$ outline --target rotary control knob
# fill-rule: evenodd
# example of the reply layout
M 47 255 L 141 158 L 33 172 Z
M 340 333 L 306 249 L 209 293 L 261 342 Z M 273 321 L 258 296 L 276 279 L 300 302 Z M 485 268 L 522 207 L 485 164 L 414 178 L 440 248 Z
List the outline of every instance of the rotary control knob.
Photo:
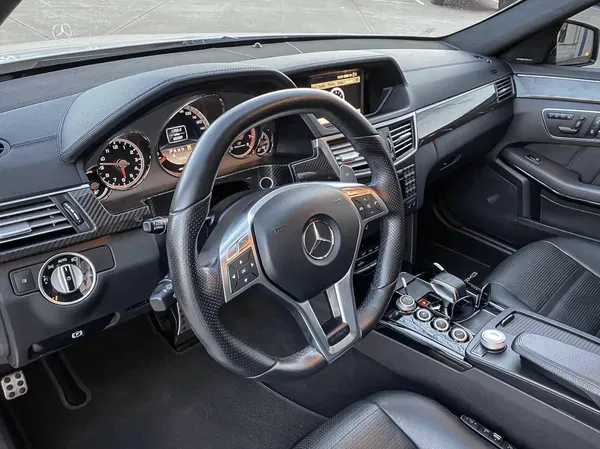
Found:
M 450 332 L 450 335 L 453 340 L 459 343 L 465 343 L 469 340 L 469 336 L 467 332 L 463 329 L 458 327 L 454 327 Z
M 506 337 L 504 333 L 495 329 L 488 329 L 482 332 L 480 342 L 482 346 L 486 349 L 491 352 L 503 352 L 506 348 Z
M 420 308 L 415 315 L 418 320 L 424 322 L 429 322 L 433 317 L 433 315 L 431 311 L 427 309 L 424 308 Z
M 52 257 L 45 262 L 40 270 L 38 282 L 42 295 L 48 300 L 56 304 L 63 305 L 71 305 L 82 301 L 88 297 L 92 292 L 96 284 L 96 271 L 91 261 L 82 255 L 77 253 L 62 253 Z
M 433 322 L 432 325 L 437 331 L 441 332 L 445 332 L 449 330 L 450 326 L 450 325 L 449 321 L 444 318 L 438 317 L 440 318 L 436 318 Z
M 408 314 L 413 312 L 416 310 L 417 306 L 416 302 L 412 296 L 408 295 L 401 295 L 396 301 L 396 306 L 402 313 L 406 313 Z
M 83 274 L 80 268 L 76 265 L 75 265 L 69 263 L 58 266 L 52 273 L 50 279 L 52 287 L 58 292 L 62 294 L 70 294 L 79 289 L 83 281 Z

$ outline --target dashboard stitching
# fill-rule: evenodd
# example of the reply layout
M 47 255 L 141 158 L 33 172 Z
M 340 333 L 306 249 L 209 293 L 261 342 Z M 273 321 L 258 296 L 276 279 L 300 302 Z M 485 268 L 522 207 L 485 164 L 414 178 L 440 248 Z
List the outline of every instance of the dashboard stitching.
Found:
M 61 151 L 61 155 L 68 153 L 72 148 L 77 146 L 80 142 L 93 133 L 99 128 L 106 123 L 107 120 L 111 118 L 130 105 L 130 103 L 173 81 L 189 78 L 193 78 L 199 75 L 205 76 L 215 74 L 231 72 L 240 72 L 242 73 L 248 71 L 253 72 L 260 69 L 275 73 L 278 71 L 258 65 L 256 66 L 246 66 L 230 68 L 201 71 L 174 76 L 166 79 L 157 84 L 156 84 L 130 99 L 117 109 L 112 111 L 102 119 L 93 127 L 81 136 L 68 148 Z M 60 147 L 62 147 L 62 138 L 60 142 Z M 61 125 L 61 136 L 62 134 L 62 123 Z
M 22 141 L 12 144 L 13 149 L 14 148 L 27 146 L 36 143 L 38 143 L 55 139 L 58 136 L 57 133 L 45 136 L 34 139 Z
M 72 106 L 75 102 L 83 94 L 78 94 L 80 95 L 75 96 L 65 110 L 60 120 L 58 130 L 59 128 L 57 143 L 57 151 L 59 159 L 62 163 L 66 165 L 71 165 L 63 159 L 63 155 L 61 151 L 62 145 L 63 126 L 67 116 Z

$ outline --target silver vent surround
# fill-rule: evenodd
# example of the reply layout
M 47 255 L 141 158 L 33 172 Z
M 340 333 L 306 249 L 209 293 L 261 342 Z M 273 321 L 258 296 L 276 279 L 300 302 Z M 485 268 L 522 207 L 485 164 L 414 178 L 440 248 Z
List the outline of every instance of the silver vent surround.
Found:
M 11 247 L 18 246 L 21 241 L 23 247 L 40 242 L 57 235 L 63 236 L 75 233 L 75 229 L 68 219 L 50 198 L 48 195 L 32 199 L 28 199 L 18 202 L 8 203 L 0 206 L 0 251 Z
M 394 149 L 394 161 L 396 166 L 411 156 L 416 152 L 417 133 L 415 123 L 415 112 L 411 114 L 374 124 L 375 129 L 379 129 L 387 127 L 389 130 L 389 136 Z M 338 134 L 317 140 L 327 145 L 335 159 L 338 169 L 342 164 L 351 167 L 354 171 L 357 177 L 364 177 L 369 176 L 371 172 L 364 158 L 355 150 L 347 139 L 341 134 Z

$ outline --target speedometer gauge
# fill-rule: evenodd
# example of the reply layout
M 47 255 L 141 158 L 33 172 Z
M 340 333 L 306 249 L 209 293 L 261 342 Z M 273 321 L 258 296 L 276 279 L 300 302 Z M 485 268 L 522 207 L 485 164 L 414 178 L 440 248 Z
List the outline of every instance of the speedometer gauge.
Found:
M 229 154 L 234 157 L 240 159 L 247 157 L 251 154 L 255 147 L 257 140 L 257 130 L 258 129 L 254 128 L 249 131 L 238 136 L 229 149 Z
M 181 172 L 188 160 L 197 142 L 205 130 L 210 126 L 208 119 L 196 108 L 189 104 L 179 110 L 169 121 L 160 135 L 157 154 L 160 165 L 169 173 L 175 176 L 180 176 Z
M 109 188 L 117 190 L 127 190 L 132 188 L 141 182 L 147 172 L 150 163 L 149 156 L 149 144 L 146 138 L 137 132 L 132 132 L 118 137 L 113 140 L 107 145 L 103 149 L 98 160 L 98 166 L 97 171 L 100 181 Z

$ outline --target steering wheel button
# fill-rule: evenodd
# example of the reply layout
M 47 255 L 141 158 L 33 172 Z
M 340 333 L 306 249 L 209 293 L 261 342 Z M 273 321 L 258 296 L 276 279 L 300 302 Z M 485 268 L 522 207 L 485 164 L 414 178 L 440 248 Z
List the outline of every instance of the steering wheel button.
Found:
M 360 199 L 353 199 L 353 202 L 358 210 L 361 217 L 362 218 L 366 218 L 367 214 L 366 210 L 364 206 L 359 200 Z
M 248 234 L 244 234 L 238 241 L 238 250 L 242 250 L 247 246 L 250 244 L 251 240 L 250 235 Z
M 235 259 L 234 264 L 237 268 L 240 268 L 245 265 L 249 261 L 251 250 L 248 250 L 243 253 L 237 258 Z
M 242 277 L 240 277 L 237 283 L 236 290 L 238 290 L 248 285 L 254 280 L 258 277 L 252 273 L 248 273 L 248 274 Z

